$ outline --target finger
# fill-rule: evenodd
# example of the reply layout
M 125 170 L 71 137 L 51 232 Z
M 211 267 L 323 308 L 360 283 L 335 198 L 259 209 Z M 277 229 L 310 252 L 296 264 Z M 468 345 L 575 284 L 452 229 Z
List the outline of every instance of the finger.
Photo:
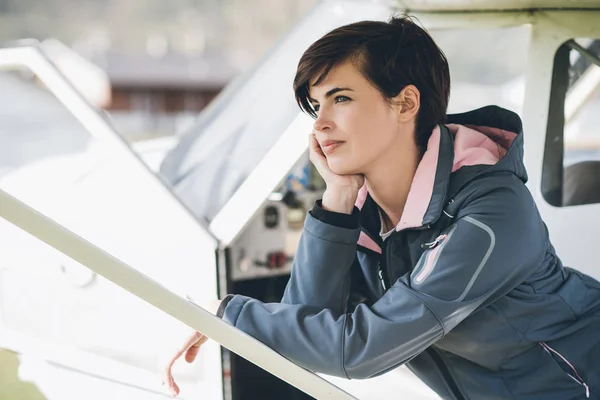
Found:
M 162 385 L 167 384 L 173 395 L 177 395 L 179 393 L 179 389 L 174 380 L 172 374 L 172 368 L 177 359 L 178 359 L 189 349 L 196 343 L 200 341 L 204 336 L 197 331 L 193 331 L 188 337 L 185 341 L 182 346 L 178 348 L 174 355 L 170 359 L 162 374 Z
M 310 147 L 313 151 L 319 155 L 325 156 L 324 155 L 324 153 L 323 153 L 315 134 L 311 134 L 309 138 L 310 142 Z
M 161 372 L 161 386 L 163 386 L 164 387 L 166 383 L 166 385 L 168 390 L 172 392 L 172 391 L 171 387 L 169 383 L 171 379 L 169 377 L 171 374 L 170 368 L 171 367 L 167 368 Z
M 173 362 L 180 357 L 190 348 L 195 344 L 201 339 L 204 338 L 202 334 L 196 331 L 194 331 L 190 334 L 181 347 L 178 348 L 174 356 L 172 357 L 171 362 Z
M 201 345 L 205 343 L 208 339 L 208 337 L 204 336 L 199 340 L 199 341 L 188 349 L 185 354 L 185 359 L 188 363 L 192 363 L 198 355 Z
M 171 391 L 173 396 L 177 396 L 180 392 L 180 389 L 176 382 L 173 379 L 171 387 Z
M 171 373 L 168 376 L 168 387 L 171 392 L 173 396 L 177 396 L 180 392 L 180 388 L 179 387 L 175 381 Z
M 316 138 L 316 134 L 311 134 L 309 140 L 310 140 L 309 145 L 309 157 L 313 164 L 321 166 L 326 162 L 326 158 Z
M 175 380 L 172 374 L 172 365 L 169 365 L 162 373 L 162 386 L 167 385 L 167 388 L 171 393 L 174 396 L 178 395 L 180 391 L 179 387 L 175 381 Z

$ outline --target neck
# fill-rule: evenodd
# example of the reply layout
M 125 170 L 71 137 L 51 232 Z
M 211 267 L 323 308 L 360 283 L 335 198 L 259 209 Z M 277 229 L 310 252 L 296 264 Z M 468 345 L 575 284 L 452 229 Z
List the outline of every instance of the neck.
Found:
M 385 215 L 386 223 L 391 224 L 387 228 L 391 229 L 398 224 L 402 216 L 407 199 L 417 167 L 421 157 L 415 146 L 409 153 L 405 149 L 400 153 L 391 149 L 374 163 L 365 175 L 365 179 L 369 193 L 373 199 L 383 211 Z M 402 154 L 401 158 L 397 154 Z

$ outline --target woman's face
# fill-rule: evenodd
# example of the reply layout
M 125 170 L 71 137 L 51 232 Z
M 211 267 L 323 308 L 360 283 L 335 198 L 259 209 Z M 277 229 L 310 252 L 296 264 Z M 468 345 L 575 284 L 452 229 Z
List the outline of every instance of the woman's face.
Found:
M 336 174 L 368 174 L 374 167 L 390 157 L 402 157 L 402 151 L 414 145 L 414 121 L 403 118 L 401 106 L 391 106 L 383 96 L 360 72 L 351 62 L 347 62 L 331 70 L 323 81 L 318 85 L 310 87 L 310 100 L 317 113 L 314 129 L 317 139 L 327 159 L 329 167 Z

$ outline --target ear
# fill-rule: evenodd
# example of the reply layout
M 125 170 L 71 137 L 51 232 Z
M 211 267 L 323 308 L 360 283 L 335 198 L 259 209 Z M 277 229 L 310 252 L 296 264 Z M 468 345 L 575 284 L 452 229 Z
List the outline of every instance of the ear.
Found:
M 397 109 L 398 117 L 399 122 L 408 122 L 416 118 L 417 115 L 420 108 L 420 93 L 418 89 L 413 85 L 408 85 L 403 88 L 401 92 L 396 96 L 395 101 L 397 105 Z

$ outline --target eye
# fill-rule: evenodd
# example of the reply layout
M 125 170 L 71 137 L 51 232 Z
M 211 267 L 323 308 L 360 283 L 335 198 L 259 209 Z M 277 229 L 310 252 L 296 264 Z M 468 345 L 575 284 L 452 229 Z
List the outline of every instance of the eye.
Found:
M 318 104 L 312 104 L 313 110 L 316 112 L 318 112 L 320 108 L 320 105 Z
M 349 97 L 345 96 L 339 96 L 335 97 L 335 103 L 339 103 L 344 102 L 351 100 Z

